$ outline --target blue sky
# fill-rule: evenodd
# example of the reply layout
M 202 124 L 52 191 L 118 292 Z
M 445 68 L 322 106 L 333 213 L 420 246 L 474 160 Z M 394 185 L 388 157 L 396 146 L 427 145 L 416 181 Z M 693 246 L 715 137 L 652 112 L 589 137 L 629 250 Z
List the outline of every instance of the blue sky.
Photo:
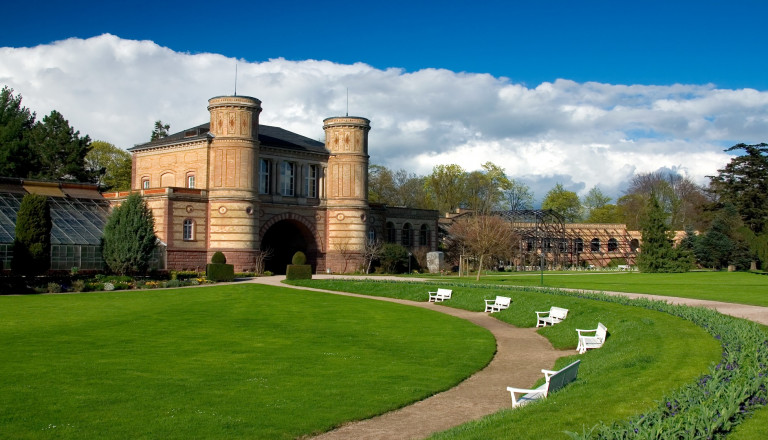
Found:
M 23 103 L 41 117 L 56 108 L 83 134 L 126 148 L 147 141 L 154 122 L 159 119 L 177 131 L 206 122 L 208 98 L 233 93 L 235 64 L 238 69 L 237 93 L 262 99 L 261 123 L 279 126 L 315 139 L 322 139 L 322 119 L 348 113 L 371 119 L 370 162 L 423 175 L 439 164 L 459 164 L 470 172 L 489 160 L 504 168 L 509 176 L 529 185 L 539 201 L 557 182 L 582 195 L 595 186 L 617 199 L 635 174 L 671 169 L 702 185 L 731 159 L 723 150 L 734 144 L 768 142 L 768 34 L 765 30 L 768 2 L 753 0 L 719 1 L 545 1 L 531 2 L 459 1 L 320 2 L 298 1 L 241 2 L 151 2 L 140 0 L 126 5 L 109 2 L 13 2 L 4 6 L 5 19 L 0 29 L 0 85 L 7 85 L 23 96 Z
M 282 57 L 290 60 L 323 59 L 345 64 L 363 62 L 380 69 L 395 67 L 411 72 L 426 68 L 443 68 L 458 72 L 487 73 L 532 86 L 562 78 L 579 82 L 594 81 L 616 84 L 714 84 L 719 87 L 768 89 L 768 38 L 765 31 L 768 1 L 653 1 L 440 1 L 332 2 L 302 1 L 204 2 L 131 1 L 131 3 L 94 1 L 42 2 L 12 2 L 3 8 L 7 18 L 0 29 L 0 43 L 9 46 L 32 46 L 73 37 L 87 38 L 109 32 L 126 39 L 149 40 L 177 51 L 194 53 L 211 52 L 255 62 Z M 205 28 L 219 19 L 230 24 L 211 33 Z

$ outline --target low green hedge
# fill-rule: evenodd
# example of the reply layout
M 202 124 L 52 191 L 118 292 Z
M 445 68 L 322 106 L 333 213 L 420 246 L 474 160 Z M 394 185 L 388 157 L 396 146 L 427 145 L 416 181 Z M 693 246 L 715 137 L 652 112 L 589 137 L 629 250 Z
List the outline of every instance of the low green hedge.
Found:
M 211 263 L 206 266 L 206 279 L 217 282 L 222 281 L 234 281 L 234 266 L 230 264 L 223 264 Z
M 312 279 L 312 265 L 298 265 L 292 264 L 286 266 L 286 280 Z

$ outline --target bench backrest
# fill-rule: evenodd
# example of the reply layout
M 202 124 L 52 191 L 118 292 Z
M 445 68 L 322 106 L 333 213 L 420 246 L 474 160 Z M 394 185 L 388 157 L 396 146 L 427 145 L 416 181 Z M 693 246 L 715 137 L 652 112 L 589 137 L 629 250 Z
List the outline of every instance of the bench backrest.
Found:
M 438 288 L 437 291 L 437 295 L 443 297 L 451 297 L 452 291 L 453 290 L 448 289 Z
M 497 296 L 495 300 L 495 304 L 493 305 L 500 305 L 509 306 L 511 302 L 511 297 Z
M 575 381 L 580 363 L 579 359 L 560 370 L 549 378 L 548 393 L 555 392 L 569 383 Z
M 562 320 L 566 318 L 568 311 L 568 309 L 560 308 L 561 307 L 556 307 L 552 306 L 550 310 L 549 316 L 555 318 Z
M 598 328 L 597 326 L 595 337 L 601 340 L 601 341 L 605 341 L 607 332 L 607 328 L 602 323 L 598 323 Z

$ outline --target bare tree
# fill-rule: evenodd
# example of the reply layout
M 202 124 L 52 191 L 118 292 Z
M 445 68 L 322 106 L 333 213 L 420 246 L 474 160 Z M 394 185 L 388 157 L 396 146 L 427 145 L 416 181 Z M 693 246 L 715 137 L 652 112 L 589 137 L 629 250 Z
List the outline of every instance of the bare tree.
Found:
M 483 266 L 490 258 L 495 257 L 508 256 L 515 242 L 516 235 L 508 222 L 501 217 L 489 215 L 474 215 L 457 220 L 449 229 L 450 240 L 462 244 L 478 261 L 477 281 L 480 278 Z
M 254 270 L 257 275 L 263 275 L 265 270 L 265 265 L 266 261 L 270 259 L 274 255 L 274 251 L 271 247 L 258 252 L 254 258 Z
M 333 247 L 342 257 L 344 261 L 344 266 L 343 273 L 347 273 L 348 263 L 354 259 L 355 259 L 357 252 L 355 252 L 350 243 L 349 239 L 346 239 L 335 242 Z
M 373 261 L 379 258 L 383 247 L 383 242 L 377 239 L 375 240 L 367 240 L 364 246 L 363 251 L 363 256 L 365 267 L 365 272 L 370 273 L 371 268 Z

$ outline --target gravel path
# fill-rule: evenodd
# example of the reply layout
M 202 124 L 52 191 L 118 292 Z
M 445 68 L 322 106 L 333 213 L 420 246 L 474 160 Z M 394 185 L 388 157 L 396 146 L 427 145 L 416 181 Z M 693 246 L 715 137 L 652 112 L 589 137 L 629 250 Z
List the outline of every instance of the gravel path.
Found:
M 404 408 L 369 419 L 351 423 L 313 438 L 321 440 L 338 440 L 342 439 L 371 440 L 421 439 L 432 434 L 496 412 L 511 405 L 511 398 L 506 390 L 507 386 L 529 387 L 542 376 L 540 369 L 551 369 L 559 357 L 576 354 L 575 350 L 555 350 L 545 337 L 538 335 L 533 328 L 517 328 L 502 322 L 487 314 L 456 309 L 432 303 L 411 301 L 313 289 L 301 288 L 355 297 L 364 297 L 430 309 L 468 320 L 491 331 L 497 342 L 497 353 L 489 365 L 455 387 Z M 671 303 L 713 308 L 722 313 L 752 320 L 768 326 L 768 308 L 710 301 L 650 295 L 613 292 L 603 292 L 609 294 L 622 295 L 634 298 L 642 297 L 667 301 Z M 293 287 L 282 283 L 284 277 L 275 276 L 255 278 L 249 282 L 289 287 Z M 339 278 L 332 275 L 313 275 L 314 279 Z M 408 281 L 429 281 L 409 278 Z M 405 279 L 392 277 L 397 281 Z

